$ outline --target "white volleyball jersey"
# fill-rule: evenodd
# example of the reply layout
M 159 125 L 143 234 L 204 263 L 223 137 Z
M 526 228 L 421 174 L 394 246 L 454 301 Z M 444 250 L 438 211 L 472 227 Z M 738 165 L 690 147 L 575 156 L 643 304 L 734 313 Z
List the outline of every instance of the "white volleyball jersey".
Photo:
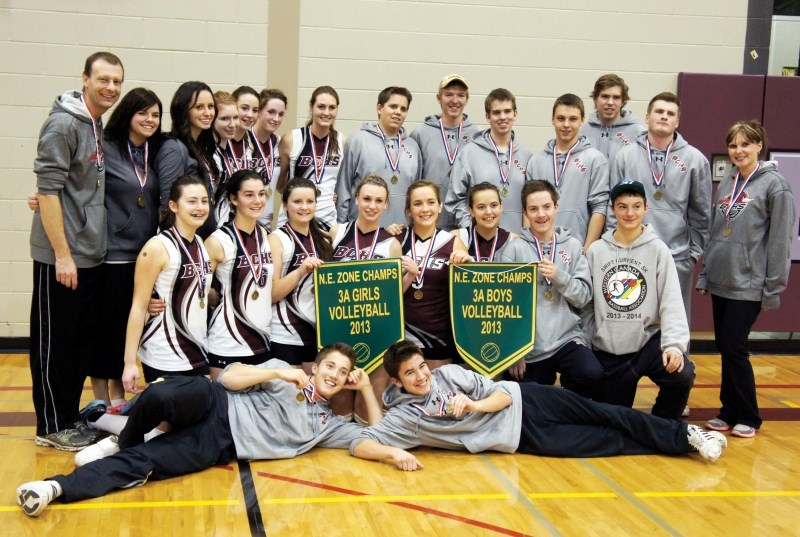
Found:
M 211 234 L 221 243 L 225 260 L 216 266 L 214 277 L 221 287 L 221 301 L 212 316 L 208 331 L 208 349 L 211 354 L 229 357 L 244 357 L 262 354 L 269 350 L 272 311 L 271 296 L 274 269 L 266 229 L 257 224 L 253 233 L 249 234 L 234 228 L 234 223 L 229 223 Z
M 155 285 L 156 296 L 166 302 L 166 311 L 149 319 L 145 325 L 139 348 L 138 355 L 143 363 L 153 368 L 165 371 L 186 371 L 207 365 L 207 322 L 208 292 L 212 280 L 209 258 L 201 239 L 197 235 L 191 243 L 182 238 L 178 239 L 171 229 L 160 233 L 156 238 L 165 245 L 169 258 L 168 264 L 158 275 Z M 182 242 L 186 250 L 180 246 L 178 240 Z M 187 256 L 187 250 L 192 257 Z

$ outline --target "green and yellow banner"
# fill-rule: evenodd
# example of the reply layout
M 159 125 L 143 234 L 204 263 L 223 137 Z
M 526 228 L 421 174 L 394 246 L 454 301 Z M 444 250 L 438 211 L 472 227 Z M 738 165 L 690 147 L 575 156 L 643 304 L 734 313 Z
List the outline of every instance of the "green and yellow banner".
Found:
M 327 263 L 316 270 L 314 275 L 317 325 L 317 343 L 319 347 L 334 342 L 343 342 L 352 346 L 357 356 L 357 366 L 370 373 L 381 365 L 383 356 L 389 346 L 405 337 L 404 326 L 402 276 L 400 258 Z
M 488 377 L 493 377 L 501 373 L 533 349 L 535 339 L 537 268 L 536 264 L 486 263 L 471 263 L 450 266 L 450 295 L 452 327 L 457 350 L 463 359 L 476 371 Z

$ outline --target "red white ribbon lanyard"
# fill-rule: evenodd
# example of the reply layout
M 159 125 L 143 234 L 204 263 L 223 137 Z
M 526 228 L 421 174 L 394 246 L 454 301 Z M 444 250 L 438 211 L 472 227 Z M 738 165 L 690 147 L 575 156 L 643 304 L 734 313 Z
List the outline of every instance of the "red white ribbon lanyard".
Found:
M 98 123 L 94 118 L 84 100 L 83 95 L 81 95 L 80 100 L 87 112 L 91 121 L 96 151 L 95 153 L 96 159 L 95 163 L 98 173 L 102 173 L 104 169 L 104 156 L 98 133 Z
M 670 154 L 675 141 L 674 139 L 671 141 L 666 150 L 666 154 L 664 160 L 664 167 L 661 174 L 657 174 L 652 162 L 652 149 L 648 138 L 646 138 L 646 151 L 653 181 L 655 187 L 659 188 L 665 175 Z
M 415 289 L 419 289 L 423 286 L 424 276 L 427 269 L 428 263 L 436 237 L 436 230 L 430 238 L 430 242 L 426 252 L 422 260 L 422 265 L 419 272 L 415 277 L 412 285 Z M 416 248 L 416 236 L 412 227 L 411 234 L 411 239 L 412 243 L 411 248 L 411 252 L 412 260 L 416 263 L 417 259 Z
M 439 398 L 438 396 L 439 403 L 435 406 L 437 406 L 437 411 L 436 416 L 446 416 L 446 397 L 440 392 L 438 392 Z M 411 405 L 417 409 L 420 413 L 424 415 L 430 416 L 432 415 L 427 409 L 424 405 L 417 403 L 411 403 Z
M 311 142 L 311 147 L 315 176 L 315 182 L 318 186 L 321 182 L 323 177 L 328 156 L 331 136 L 330 134 L 326 137 L 323 155 L 319 167 L 317 163 L 318 159 L 316 148 L 316 143 L 309 127 L 307 132 Z
M 480 262 L 484 261 L 480 254 L 480 249 L 478 241 L 479 236 L 474 226 L 472 230 L 473 236 L 473 243 L 477 261 Z M 498 230 L 495 230 L 495 236 L 491 248 L 489 256 L 484 260 L 487 262 L 492 262 L 494 259 L 495 251 L 499 236 Z
M 195 261 L 189 250 L 184 243 L 184 239 L 180 235 L 174 225 L 170 230 L 177 241 L 180 247 L 194 266 L 197 267 L 196 274 L 199 290 L 199 298 L 202 300 L 205 296 L 205 267 L 206 263 L 200 245 L 196 243 L 198 252 L 199 262 L 199 266 Z
M 256 147 L 265 163 L 265 168 L 267 172 L 267 185 L 270 185 L 273 174 L 275 163 L 275 156 L 274 145 L 272 141 L 272 134 L 269 135 L 269 145 L 270 155 L 269 160 L 265 154 L 263 146 L 252 128 L 249 132 Z
M 136 164 L 133 158 L 133 154 L 131 150 L 131 142 L 128 143 L 128 151 L 133 167 L 135 173 L 139 181 L 140 186 L 142 193 L 146 184 L 149 171 L 148 168 L 148 141 L 145 141 L 144 148 L 144 167 L 143 174 L 140 173 L 140 168 Z
M 237 171 L 247 167 L 246 157 L 247 153 L 247 133 L 242 136 L 241 145 L 241 162 L 239 158 L 236 153 L 235 146 L 235 141 L 230 139 L 228 143 L 231 149 L 231 152 L 235 165 Z
M 217 146 L 216 151 L 219 156 L 222 163 L 227 173 L 228 177 L 232 176 L 235 170 L 232 167 L 228 157 L 227 150 Z M 227 145 L 230 146 L 230 141 Z
M 401 147 L 402 141 L 402 136 L 401 132 L 398 132 L 398 138 L 397 157 L 394 159 L 392 158 L 387 139 L 387 137 L 381 128 L 380 125 L 376 125 L 382 137 L 384 144 L 385 152 L 389 161 L 392 172 L 396 174 L 399 167 Z
M 203 165 L 206 170 L 213 190 L 212 194 L 216 193 L 217 182 L 218 179 L 216 175 L 212 170 L 208 162 L 206 157 L 204 155 L 200 155 L 200 159 Z
M 317 254 L 313 239 L 310 235 L 308 236 L 311 248 L 311 252 L 305 248 L 302 241 L 296 233 L 288 223 L 287 223 L 285 227 L 292 237 L 296 244 L 300 247 L 307 257 L 317 257 Z
M 737 188 L 740 176 L 740 173 L 737 169 L 737 173 L 733 181 L 729 204 L 725 212 L 725 218 L 726 222 L 729 222 L 731 218 L 730 214 L 734 205 L 746 187 L 750 180 L 760 168 L 761 164 L 760 161 L 757 166 L 745 179 L 741 187 L 737 193 Z
M 355 222 L 353 224 L 353 229 L 355 252 L 356 260 L 367 259 L 372 259 L 376 246 L 378 237 L 380 233 L 380 229 L 375 229 L 373 240 L 367 255 L 363 259 L 360 255 L 360 250 L 358 238 L 359 231 Z
M 229 223 L 235 234 L 239 246 L 245 254 L 245 259 L 255 283 L 260 288 L 264 286 L 259 283 L 260 282 L 263 269 L 261 245 L 260 232 L 258 224 L 254 229 L 254 233 L 256 241 L 257 249 L 256 255 L 257 259 L 258 270 L 255 269 L 249 252 L 246 247 L 243 239 L 239 231 L 234 222 Z
M 554 263 L 555 259 L 557 244 L 557 240 L 556 235 L 554 232 L 551 244 L 551 249 L 550 253 L 549 260 Z M 540 260 L 545 260 L 542 244 L 534 234 L 533 238 L 535 242 L 536 249 Z M 549 279 L 545 278 L 548 285 L 552 283 Z
M 563 165 L 559 166 L 558 161 L 558 156 L 557 147 L 554 147 L 553 156 L 553 164 L 555 185 L 557 189 L 560 189 L 563 178 L 571 157 L 571 154 L 575 148 L 580 142 L 580 139 L 570 147 L 566 154 Z
M 233 171 L 238 171 L 243 168 L 241 167 L 239 161 L 237 158 L 233 140 L 229 140 L 227 146 L 225 153 L 227 153 L 229 162 Z
M 459 142 L 460 140 L 464 122 L 462 120 L 458 128 L 458 132 L 456 138 L 455 147 L 451 154 L 450 147 L 447 138 L 447 134 L 441 118 L 439 118 L 440 131 L 445 150 L 446 150 L 448 160 L 451 166 L 454 164 L 457 154 L 459 150 Z
M 303 388 L 303 392 L 308 402 L 314 404 L 319 403 L 327 403 L 328 401 L 325 397 L 321 396 L 317 391 L 314 385 L 310 382 Z
M 513 156 L 513 138 L 510 139 L 509 146 L 508 169 L 504 170 L 499 150 L 490 133 L 487 133 L 486 137 L 487 137 L 495 153 L 500 173 L 501 182 L 504 187 L 507 187 L 509 183 L 509 179 L 511 168 L 511 160 Z

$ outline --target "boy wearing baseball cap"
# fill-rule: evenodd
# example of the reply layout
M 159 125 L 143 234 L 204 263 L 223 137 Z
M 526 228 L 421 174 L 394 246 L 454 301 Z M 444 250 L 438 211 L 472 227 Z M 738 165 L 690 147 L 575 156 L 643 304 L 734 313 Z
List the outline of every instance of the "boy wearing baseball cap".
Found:
M 473 135 L 479 130 L 464 112 L 469 99 L 469 90 L 465 79 L 457 74 L 451 74 L 442 78 L 439 84 L 436 98 L 441 108 L 441 114 L 428 115 L 422 124 L 409 135 L 420 147 L 423 165 L 422 176 L 438 184 L 442 199 L 446 198 L 450 185 L 450 174 L 459 152 L 471 140 Z M 438 224 L 442 229 L 451 230 L 457 227 L 454 214 L 444 209 L 438 220 Z
M 632 407 L 639 379 L 645 375 L 660 387 L 651 414 L 670 419 L 679 419 L 686 405 L 695 376 L 695 366 L 686 356 L 689 339 L 689 331 L 675 264 L 668 247 L 656 235 L 651 226 L 643 224 L 647 203 L 644 185 L 639 181 L 624 179 L 610 190 L 611 208 L 617 225 L 589 247 L 587 254 L 592 276 L 595 326 L 592 341 L 594 351 L 604 370 L 603 390 L 597 400 Z

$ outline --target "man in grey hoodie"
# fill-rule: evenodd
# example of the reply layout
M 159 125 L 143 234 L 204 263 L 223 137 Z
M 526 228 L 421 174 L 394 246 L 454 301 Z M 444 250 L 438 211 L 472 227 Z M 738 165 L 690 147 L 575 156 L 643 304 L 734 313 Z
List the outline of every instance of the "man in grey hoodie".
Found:
M 350 455 L 369 460 L 390 460 L 399 470 L 412 471 L 423 468 L 422 462 L 406 450 L 420 445 L 476 453 L 489 450 L 507 453 L 520 453 L 558 457 L 602 457 L 622 454 L 687 453 L 696 449 L 707 462 L 715 462 L 727 445 L 724 435 L 676 420 L 669 420 L 624 407 L 594 402 L 567 390 L 532 383 L 496 382 L 456 365 L 446 365 L 431 371 L 417 346 L 408 340 L 391 345 L 384 356 L 384 365 L 392 383 L 384 392 L 383 399 L 387 411 L 380 424 L 363 429 L 350 446 Z
M 581 135 L 585 136 L 590 145 L 607 157 L 609 163 L 613 161 L 616 154 L 623 148 L 634 144 L 636 136 L 647 129 L 640 124 L 632 111 L 623 109 L 629 100 L 628 87 L 624 80 L 616 74 L 611 73 L 600 76 L 595 83 L 591 96 L 596 109 L 595 113 L 590 116 L 588 122 L 580 129 Z
M 695 378 L 695 366 L 686 356 L 689 339 L 689 330 L 681 298 L 676 269 L 668 248 L 656 235 L 651 226 L 643 224 L 647 203 L 644 184 L 633 180 L 624 180 L 611 189 L 612 210 L 617 220 L 616 229 L 607 232 L 589 248 L 587 253 L 593 284 L 595 329 L 592 344 L 604 371 L 603 391 L 599 396 L 599 400 L 630 407 L 633 403 L 639 379 L 645 375 L 660 387 L 652 411 L 653 415 L 671 419 L 681 418 Z
M 115 490 L 144 485 L 149 480 L 161 480 L 200 471 L 216 464 L 226 464 L 234 457 L 244 460 L 293 458 L 315 447 L 347 448 L 363 427 L 345 420 L 330 410 L 329 399 L 343 389 L 358 390 L 364 398 L 368 414 L 368 424 L 375 425 L 381 420 L 382 411 L 373 391 L 368 375 L 362 370 L 354 369 L 356 355 L 350 346 L 335 342 L 323 348 L 317 356 L 310 375 L 279 360 L 273 359 L 257 366 L 235 363 L 225 367 L 215 383 L 203 377 L 168 377 L 149 384 L 137 401 L 119 438 L 109 437 L 76 456 L 79 468 L 69 474 L 23 484 L 17 488 L 17 502 L 28 516 L 38 516 L 56 497 L 71 502 L 101 496 Z M 163 421 L 169 422 L 173 430 L 144 443 L 144 434 Z
M 532 153 L 520 143 L 513 131 L 513 126 L 517 116 L 517 109 L 515 97 L 508 89 L 496 88 L 489 93 L 484 101 L 486 117 L 491 128 L 475 133 L 472 138 L 472 143 L 467 145 L 460 151 L 453 168 L 450 189 L 445 199 L 444 208 L 455 215 L 457 227 L 466 228 L 471 224 L 471 218 L 466 202 L 466 193 L 471 186 L 487 181 L 497 186 L 503 199 L 503 214 L 500 220 L 500 227 L 517 234 L 523 226 L 522 209 L 519 196 L 523 186 L 528 178 L 525 170 Z
M 99 268 L 106 252 L 106 212 L 104 204 L 105 175 L 102 146 L 102 116 L 119 98 L 124 75 L 120 59 L 109 52 L 99 52 L 87 57 L 82 75 L 83 91 L 67 91 L 55 100 L 51 111 L 41 130 L 34 167 L 37 180 L 38 211 L 34 213 L 30 239 L 33 262 L 33 292 L 31 312 L 30 354 L 33 400 L 37 419 L 35 444 L 70 451 L 78 451 L 95 441 L 94 434 L 77 422 L 82 389 L 96 334 L 94 329 L 97 312 Z
M 422 177 L 422 164 L 419 146 L 413 139 L 405 136 L 404 123 L 413 97 L 406 88 L 390 86 L 380 92 L 377 104 L 378 124 L 364 123 L 360 131 L 354 134 L 347 140 L 337 178 L 336 194 L 338 198 L 337 219 L 339 223 L 355 221 L 358 211 L 353 199 L 355 190 L 362 179 L 370 175 L 378 175 L 385 180 L 389 188 L 389 205 L 381 217 L 380 226 L 406 223 L 405 200 L 408 186 Z
M 463 111 L 469 99 L 469 90 L 464 78 L 457 74 L 444 76 L 440 82 L 437 96 L 437 100 L 441 108 L 441 114 L 427 116 L 423 124 L 413 130 L 410 137 L 416 141 L 420 148 L 423 164 L 422 176 L 439 185 L 441 197 L 445 199 L 450 187 L 451 172 L 456 159 L 463 146 L 467 144 L 478 129 Z M 454 214 L 444 209 L 438 220 L 438 226 L 446 231 L 457 228 Z
M 626 177 L 643 183 L 649 204 L 649 210 L 644 222 L 651 225 L 654 232 L 669 248 L 676 266 L 687 319 L 691 321 L 691 298 L 693 270 L 708 241 L 711 212 L 711 188 L 712 182 L 709 163 L 701 152 L 689 144 L 677 131 L 680 118 L 680 99 L 672 93 L 664 92 L 653 97 L 649 104 L 646 119 L 648 130 L 636 137 L 635 143 L 620 151 L 610 165 L 610 184 L 612 188 Z M 616 224 L 613 211 L 608 214 L 606 229 L 613 229 Z

